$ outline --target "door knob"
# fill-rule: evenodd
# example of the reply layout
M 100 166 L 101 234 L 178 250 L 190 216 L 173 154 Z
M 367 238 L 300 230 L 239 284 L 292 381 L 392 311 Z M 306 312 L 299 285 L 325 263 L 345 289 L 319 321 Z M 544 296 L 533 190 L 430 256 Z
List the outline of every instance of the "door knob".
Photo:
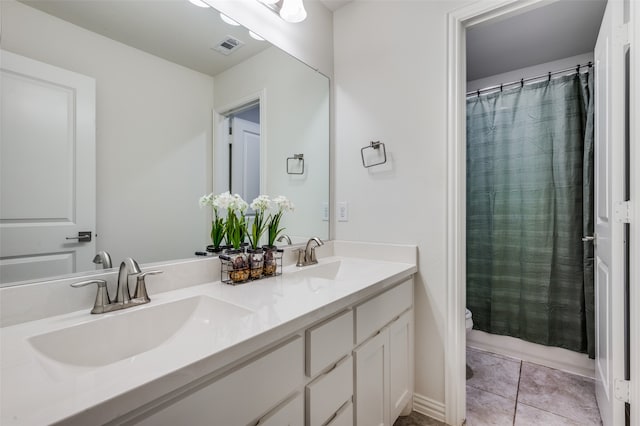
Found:
M 78 242 L 90 242 L 92 238 L 92 232 L 90 231 L 80 231 L 82 232 L 78 232 L 78 236 L 72 237 L 67 237 L 64 239 L 69 240 L 78 240 Z
M 583 242 L 588 242 L 596 240 L 594 236 L 585 236 L 581 238 Z

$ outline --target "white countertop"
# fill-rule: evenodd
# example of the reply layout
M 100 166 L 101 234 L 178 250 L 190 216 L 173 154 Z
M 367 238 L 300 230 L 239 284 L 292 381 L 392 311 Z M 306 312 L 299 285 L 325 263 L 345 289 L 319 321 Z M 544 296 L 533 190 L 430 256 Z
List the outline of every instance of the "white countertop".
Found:
M 318 320 L 353 304 L 409 277 L 417 271 L 416 264 L 333 256 L 319 260 L 319 267 L 340 260 L 340 269 L 332 280 L 304 273 L 316 266 L 298 268 L 291 266 L 284 268 L 283 275 L 236 286 L 213 282 L 154 295 L 150 304 L 108 314 L 90 315 L 90 306 L 85 310 L 24 323 L 0 329 L 0 424 L 5 425 L 38 425 L 59 422 L 82 425 L 105 423 L 259 350 L 272 343 L 284 338 Z M 137 355 L 99 367 L 63 364 L 45 357 L 33 348 L 27 339 L 52 331 L 145 309 L 198 296 L 207 296 L 252 311 L 238 320 L 215 324 L 215 335 L 167 343 Z M 123 339 L 133 338 L 125 335 Z

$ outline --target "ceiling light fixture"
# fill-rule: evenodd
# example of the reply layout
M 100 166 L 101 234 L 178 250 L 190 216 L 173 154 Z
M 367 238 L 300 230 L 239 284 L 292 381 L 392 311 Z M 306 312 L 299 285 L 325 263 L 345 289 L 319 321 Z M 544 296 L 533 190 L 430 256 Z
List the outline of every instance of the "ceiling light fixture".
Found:
M 293 23 L 298 23 L 303 21 L 307 18 L 307 13 L 305 9 L 303 4 L 303 0 L 282 0 L 282 6 L 279 13 L 282 19 L 288 22 Z
M 220 18 L 226 23 L 233 26 L 240 26 L 240 24 L 234 20 L 230 18 L 222 13 L 220 13 Z
M 187 0 L 194 5 L 199 7 L 206 8 L 210 7 L 208 4 L 201 0 Z
M 303 0 L 257 0 L 261 3 L 274 12 L 278 14 L 284 21 L 292 23 L 298 23 L 303 21 L 307 18 L 307 13 L 304 7 Z
M 265 39 L 260 36 L 252 31 L 249 31 L 249 35 L 254 39 L 258 41 L 264 41 Z

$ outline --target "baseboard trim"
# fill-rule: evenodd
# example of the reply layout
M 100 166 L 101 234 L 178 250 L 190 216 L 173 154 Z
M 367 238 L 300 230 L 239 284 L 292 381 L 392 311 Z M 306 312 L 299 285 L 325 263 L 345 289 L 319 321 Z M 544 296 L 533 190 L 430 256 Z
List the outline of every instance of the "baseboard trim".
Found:
M 495 335 L 476 330 L 472 330 L 467 337 L 467 346 L 471 348 L 511 357 L 590 378 L 595 378 L 595 362 L 586 355 L 560 348 L 544 346 L 508 336 Z
M 444 403 L 440 402 L 418 394 L 414 393 L 413 400 L 413 407 L 414 411 L 427 416 L 444 423 L 446 422 L 445 405 Z

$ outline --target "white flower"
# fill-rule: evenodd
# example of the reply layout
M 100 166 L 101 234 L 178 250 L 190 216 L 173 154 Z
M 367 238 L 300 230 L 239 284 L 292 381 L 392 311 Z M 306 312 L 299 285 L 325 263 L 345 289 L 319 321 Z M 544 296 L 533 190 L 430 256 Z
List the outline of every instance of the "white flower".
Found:
M 259 195 L 258 197 L 254 199 L 250 205 L 251 209 L 257 212 L 259 212 L 257 211 L 263 212 L 270 208 L 271 204 L 271 202 L 268 195 Z
M 280 212 L 290 212 L 295 210 L 295 207 L 291 201 L 289 200 L 284 196 L 281 195 L 276 197 L 273 200 L 273 204 L 277 207 Z
M 212 205 L 222 210 L 226 210 L 230 208 L 234 202 L 234 197 L 228 191 L 215 196 L 212 201 Z
M 213 194 L 212 192 L 211 194 L 205 195 L 201 197 L 200 196 L 199 203 L 200 207 L 212 206 Z
M 229 205 L 229 208 L 243 214 L 245 213 L 249 206 L 246 201 L 243 200 L 239 194 L 234 194 L 231 201 Z

